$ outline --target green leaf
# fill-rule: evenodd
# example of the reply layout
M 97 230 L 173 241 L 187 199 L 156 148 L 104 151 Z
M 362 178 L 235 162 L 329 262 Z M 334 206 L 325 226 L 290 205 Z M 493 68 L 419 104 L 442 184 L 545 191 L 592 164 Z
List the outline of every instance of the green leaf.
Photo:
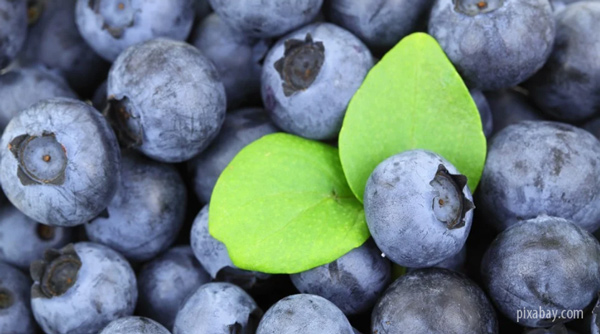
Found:
M 340 162 L 337 149 L 325 144 L 282 133 L 276 133 L 264 137 L 247 146 L 237 155 L 220 176 L 211 198 L 209 217 L 209 233 L 224 243 L 234 264 L 243 269 L 271 273 L 297 273 L 331 262 L 364 243 L 369 236 L 362 205 L 355 197 L 346 182 Z
M 362 201 L 367 179 L 378 164 L 389 157 L 406 150 L 419 148 L 434 151 L 449 160 L 463 174 L 467 176 L 470 189 L 474 191 L 479 181 L 485 161 L 486 143 L 478 111 L 465 84 L 434 38 L 424 33 L 415 33 L 405 38 L 383 57 L 372 69 L 350 103 L 345 117 L 339 140 L 340 157 L 347 180 L 354 193 Z

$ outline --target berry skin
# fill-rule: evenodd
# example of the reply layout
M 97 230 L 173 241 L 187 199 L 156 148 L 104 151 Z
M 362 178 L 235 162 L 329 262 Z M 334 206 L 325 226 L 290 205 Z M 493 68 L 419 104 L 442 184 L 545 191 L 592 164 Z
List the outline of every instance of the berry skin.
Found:
M 432 10 L 428 29 L 430 34 L 438 41 L 469 87 L 484 90 L 493 90 L 511 87 L 527 79 L 543 66 L 550 54 L 555 36 L 555 23 L 553 10 L 548 0 L 437 0 Z
M 475 333 L 498 334 L 498 324 L 493 307 L 482 290 L 473 282 L 461 274 L 444 269 L 434 268 L 415 270 L 398 278 L 386 291 L 373 310 L 371 320 L 371 327 L 372 333 L 405 334 L 420 334 L 439 333 L 452 334 Z
M 171 163 L 186 161 L 203 151 L 217 135 L 225 118 L 226 104 L 225 90 L 215 67 L 199 50 L 187 43 L 161 38 L 132 46 L 124 51 L 114 62 L 109 73 L 107 90 L 110 107 L 106 113 L 115 128 L 121 144 L 135 149 L 156 160 Z
M 116 192 L 120 179 L 120 150 L 115 135 L 107 122 L 100 113 L 86 103 L 66 98 L 55 98 L 44 100 L 17 114 L 6 127 L 0 142 L 0 178 L 4 192 L 15 207 L 37 222 L 55 226 L 73 226 L 82 224 L 94 218 L 106 208 Z
M 247 0 L 241 1 L 219 0 L 209 0 L 210 4 L 215 11 L 229 26 L 245 35 L 257 38 L 267 38 L 280 36 L 295 29 L 307 24 L 317 17 L 324 0 Z
M 600 244 L 592 235 L 573 223 L 564 219 L 542 215 L 534 219 L 525 221 L 509 228 L 497 236 L 486 252 L 482 261 L 481 269 L 484 285 L 497 308 L 508 318 L 525 326 L 532 327 L 547 327 L 570 320 L 568 319 L 541 319 L 529 318 L 517 319 L 517 310 L 538 310 L 555 311 L 561 314 L 563 310 L 583 310 L 597 297 L 597 293 L 600 289 Z
M 70 244 L 59 250 L 50 249 L 45 252 L 43 259 L 32 263 L 30 270 L 34 283 L 31 296 L 31 303 L 34 316 L 41 328 L 48 334 L 95 334 L 113 320 L 133 313 L 138 295 L 135 273 L 123 256 L 106 246 L 88 242 L 82 242 L 74 244 Z
M 186 0 L 152 1 L 144 0 L 77 0 L 75 16 L 78 29 L 84 39 L 98 54 L 108 61 L 113 62 L 127 47 L 157 38 L 168 38 L 176 40 L 185 40 L 191 31 L 194 18 L 194 0 Z
M 330 23 L 316 23 L 297 30 L 278 41 L 271 49 L 267 55 L 263 66 L 261 90 L 264 104 L 274 123 L 284 131 L 310 139 L 322 140 L 336 138 L 341 128 L 343 119 L 349 102 L 362 83 L 367 73 L 373 65 L 372 55 L 363 42 L 349 32 Z
M 364 204 L 366 219 L 370 232 L 378 247 L 393 262 L 402 266 L 414 268 L 430 267 L 457 253 L 462 249 L 470 230 L 473 214 L 472 194 L 466 185 L 466 177 L 460 174 L 453 165 L 437 154 L 422 150 L 410 150 L 391 157 L 379 164 L 368 179 L 365 191 Z
M 563 123 L 544 121 L 524 121 L 505 128 L 492 138 L 488 148 L 488 154 L 478 191 L 478 206 L 486 217 L 485 221 L 500 231 L 521 221 L 534 218 L 541 214 L 546 214 L 571 220 L 591 233 L 600 227 L 600 141 L 585 130 Z

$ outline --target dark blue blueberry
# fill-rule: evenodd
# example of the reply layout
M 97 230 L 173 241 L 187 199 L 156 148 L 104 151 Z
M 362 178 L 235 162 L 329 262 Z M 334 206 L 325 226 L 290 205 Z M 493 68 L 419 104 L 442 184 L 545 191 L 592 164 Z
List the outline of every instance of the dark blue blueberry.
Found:
M 388 288 L 373 310 L 371 321 L 371 333 L 401 334 L 428 334 L 432 333 L 459 334 L 469 333 L 490 334 L 498 333 L 498 324 L 494 310 L 483 291 L 473 282 L 461 274 L 448 270 L 436 268 L 429 268 L 414 271 L 399 278 Z
M 26 38 L 27 32 L 27 1 L 19 0 L 0 0 L 0 69 L 5 68 L 15 58 L 22 47 Z
M 121 318 L 112 321 L 101 331 L 97 334 L 170 334 L 169 330 L 168 330 L 160 324 L 153 320 L 148 318 L 135 316 L 129 316 Z
M 484 135 L 488 138 L 491 136 L 494 128 L 492 112 L 490 107 L 484 94 L 479 90 L 475 89 L 471 89 L 470 92 L 471 96 L 475 103 L 479 112 L 482 124 Z
M 566 328 L 564 324 L 557 324 L 553 326 L 548 328 L 526 328 L 523 332 L 523 334 L 577 334 L 577 333 Z
M 493 131 L 492 135 L 494 135 L 506 127 L 524 120 L 545 120 L 544 116 L 532 105 L 522 90 L 512 89 L 506 89 L 502 90 L 485 92 L 485 96 L 492 113 L 493 123 Z
M 31 262 L 42 257 L 44 251 L 49 248 L 60 248 L 71 242 L 74 238 L 72 229 L 68 228 L 51 226 L 37 223 L 22 213 L 11 205 L 5 205 L 0 210 L 0 260 L 23 269 L 29 268 Z
M 88 46 L 79 33 L 75 21 L 75 8 L 76 0 L 62 0 L 58 1 L 38 0 L 28 1 L 38 3 L 30 8 L 30 14 L 37 17 L 30 26 L 25 44 L 19 57 L 19 61 L 32 62 L 38 62 L 61 72 L 74 90 L 83 95 L 90 95 L 98 84 L 105 78 L 109 65 Z
M 193 0 L 145 1 L 135 0 L 77 0 L 75 17 L 78 28 L 82 36 L 97 53 L 108 61 L 113 61 L 127 48 L 133 45 L 157 38 L 162 37 L 178 40 L 186 40 L 191 30 L 195 12 Z
M 555 118 L 567 121 L 578 121 L 592 116 L 600 110 L 600 65 L 597 59 L 600 48 L 600 35 L 596 32 L 600 31 L 600 1 L 585 1 L 571 4 L 557 14 L 557 34 L 552 53 L 546 65 L 527 83 L 532 99 L 542 111 Z
M 77 97 L 62 77 L 56 73 L 38 65 L 34 65 L 26 67 L 15 68 L 0 75 L 0 130 L 4 129 L 10 120 L 19 112 L 42 100 L 55 97 L 64 97 L 76 99 Z
M 319 13 L 324 0 L 248 0 L 242 1 L 220 0 L 208 0 L 215 11 L 228 25 L 246 35 L 259 38 L 263 38 L 280 36 L 312 21 Z
M 354 330 L 341 310 L 334 305 L 333 303 L 322 297 L 309 294 L 298 294 L 285 297 L 272 306 L 264 315 L 255 334 L 310 334 L 317 333 L 340 334 L 353 334 Z
M 452 164 L 437 154 L 422 150 L 411 150 L 392 156 L 379 164 L 369 178 L 365 190 L 364 204 L 367 223 L 372 236 L 378 246 L 392 262 L 406 267 L 419 268 L 432 266 L 459 252 L 463 247 L 471 227 L 473 212 L 472 194 L 466 185 L 467 180 Z
M 546 214 L 571 220 L 591 233 L 600 227 L 600 142 L 593 135 L 582 129 L 563 123 L 543 121 L 524 121 L 506 128 L 492 138 L 489 146 L 487 159 L 478 190 L 478 202 L 488 221 L 500 231 L 523 220 L 534 218 L 541 214 Z
M 191 246 L 195 256 L 206 271 L 215 279 L 233 283 L 245 289 L 250 289 L 260 282 L 270 278 L 269 274 L 252 271 L 248 271 L 237 268 L 233 263 L 229 256 L 225 245 L 210 234 L 208 228 L 208 218 L 209 206 L 205 205 L 196 217 L 192 226 L 190 240 Z
M 555 23 L 552 8 L 548 0 L 437 0 L 432 10 L 429 25 L 429 33 L 436 38 L 465 81 L 470 87 L 485 90 L 499 89 L 513 86 L 527 79 L 542 67 L 550 54 L 555 35 Z
M 43 259 L 33 262 L 30 269 L 34 284 L 31 290 L 31 303 L 34 316 L 38 323 L 47 334 L 95 334 L 113 320 L 133 314 L 138 295 L 135 273 L 122 255 L 103 245 L 87 242 L 74 243 L 70 244 L 60 250 L 50 249 L 45 252 Z
M 278 41 L 268 53 L 263 66 L 261 89 L 264 105 L 276 125 L 288 132 L 311 139 L 329 139 L 336 138 L 340 130 L 348 103 L 362 83 L 366 75 L 373 65 L 373 57 L 363 42 L 346 30 L 329 23 L 316 23 L 295 31 Z
M 420 24 L 427 16 L 432 6 L 433 0 L 421 0 L 417 1 L 403 0 L 375 0 L 367 1 L 345 0 L 330 0 L 325 2 L 325 7 L 331 22 L 347 29 L 363 40 L 370 48 L 386 50 L 394 46 L 404 37 L 420 28 Z
M 217 137 L 207 149 L 188 163 L 188 167 L 193 176 L 194 184 L 194 189 L 199 199 L 204 203 L 209 203 L 213 189 L 220 175 L 226 167 L 241 149 L 252 142 L 268 134 L 273 133 L 278 131 L 264 110 L 259 108 L 249 108 L 234 111 L 227 114 L 225 121 Z
M 200 265 L 189 246 L 179 246 L 171 249 L 159 257 L 144 265 L 138 275 L 139 300 L 138 307 L 139 313 L 157 321 L 169 329 L 172 328 L 178 311 L 186 298 L 190 295 L 201 285 L 209 282 L 212 278 Z
M 461 250 L 461 251 L 452 256 L 451 256 L 440 262 L 431 266 L 431 267 L 438 268 L 446 269 L 458 272 L 465 273 L 465 269 L 466 259 L 467 256 L 466 251 L 467 248 L 465 244 Z M 411 272 L 420 269 L 418 268 L 406 268 L 407 272 Z
M 328 264 L 290 276 L 295 287 L 302 293 L 318 295 L 332 302 L 347 315 L 358 314 L 371 308 L 391 281 L 391 266 L 389 261 L 381 256 L 381 252 L 370 239 L 360 247 L 354 249 L 338 259 Z
M 247 102 L 259 95 L 260 89 L 260 77 L 262 69 L 262 61 L 269 49 L 269 41 L 247 37 L 227 25 L 217 14 L 213 13 L 204 19 L 195 29 L 191 43 L 203 52 L 214 64 L 219 72 L 226 91 L 228 108 L 234 108 Z
M 250 295 L 238 286 L 228 283 L 208 283 L 199 287 L 186 301 L 177 314 L 173 330 L 173 334 L 184 334 L 207 333 L 221 334 L 238 333 L 254 333 L 262 314 L 262 312 Z
M 54 98 L 41 101 L 16 115 L 7 126 L 0 142 L 0 178 L 4 192 L 13 205 L 35 221 L 50 225 L 61 226 L 72 226 L 82 224 L 94 218 L 107 207 L 117 190 L 120 177 L 120 151 L 115 135 L 102 115 L 86 103 L 66 98 Z
M 508 318 L 522 325 L 533 327 L 548 327 L 556 323 L 562 323 L 571 319 L 530 317 L 525 316 L 527 311 L 541 310 L 545 312 L 554 311 L 565 317 L 574 316 L 572 312 L 561 314 L 563 310 L 582 310 L 592 302 L 600 289 L 600 244 L 593 236 L 578 226 L 567 220 L 543 215 L 537 218 L 512 226 L 497 236 L 483 257 L 481 269 L 483 280 L 491 298 L 499 309 Z
M 0 333 L 15 334 L 29 334 L 36 333 L 36 325 L 32 313 L 30 303 L 30 296 L 31 280 L 24 274 L 16 268 L 2 262 L 0 262 Z
M 129 48 L 118 57 L 109 73 L 107 91 L 111 107 L 107 112 L 123 145 L 135 148 L 153 159 L 165 162 L 179 162 L 187 160 L 204 150 L 216 136 L 225 118 L 226 106 L 225 90 L 214 65 L 196 48 L 183 42 L 165 39 L 155 39 Z
M 123 151 L 121 167 L 121 180 L 116 194 L 104 213 L 84 226 L 88 237 L 92 241 L 106 245 L 119 252 L 129 260 L 135 262 L 141 262 L 149 260 L 168 248 L 174 241 L 183 223 L 185 216 L 187 197 L 185 185 L 175 166 L 156 162 L 128 151 Z

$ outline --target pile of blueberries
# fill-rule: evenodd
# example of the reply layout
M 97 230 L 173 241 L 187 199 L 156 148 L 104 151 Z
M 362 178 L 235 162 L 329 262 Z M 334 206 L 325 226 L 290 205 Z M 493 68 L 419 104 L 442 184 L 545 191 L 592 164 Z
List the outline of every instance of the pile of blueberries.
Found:
M 600 228 L 600 127 L 600 0 L 547 0 L 0 0 L 0 180 L 3 191 L 0 210 L 0 334 L 167 334 L 269 334 L 530 333 L 599 333 L 600 244 L 593 233 Z M 208 233 L 210 195 L 221 172 L 241 149 L 264 135 L 281 131 L 335 145 L 348 103 L 374 64 L 404 37 L 416 31 L 425 31 L 437 40 L 467 85 L 478 108 L 489 151 L 480 184 L 472 195 L 465 177 L 443 157 L 429 151 L 411 150 L 388 158 L 375 169 L 365 188 L 365 215 L 372 239 L 331 263 L 289 276 L 242 270 L 233 264 L 224 245 Z

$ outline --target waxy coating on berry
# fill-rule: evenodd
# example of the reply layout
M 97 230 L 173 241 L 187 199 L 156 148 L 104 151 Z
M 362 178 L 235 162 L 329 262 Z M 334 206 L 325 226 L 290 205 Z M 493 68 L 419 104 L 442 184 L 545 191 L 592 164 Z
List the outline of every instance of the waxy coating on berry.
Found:
M 50 298 L 63 295 L 71 287 L 76 283 L 78 272 L 82 264 L 80 259 L 75 250 L 73 245 L 69 244 L 60 250 L 48 249 L 44 254 L 44 259 L 35 261 L 31 264 L 30 271 L 32 278 L 35 282 L 32 288 L 32 298 Z
M 310 33 L 307 33 L 305 40 L 290 39 L 285 42 L 285 47 L 284 56 L 273 65 L 281 77 L 284 94 L 288 97 L 297 92 L 305 90 L 314 82 L 320 71 L 325 59 L 325 49 L 322 42 L 314 42 Z
M 122 37 L 125 29 L 134 25 L 136 10 L 129 4 L 130 0 L 114 0 L 110 1 L 90 0 L 88 6 L 97 14 L 101 15 L 103 19 L 102 29 L 108 31 L 110 35 L 117 39 Z
M 23 185 L 43 184 L 62 185 L 65 180 L 65 171 L 68 161 L 64 147 L 57 141 L 54 133 L 45 133 L 41 136 L 22 135 L 15 138 L 10 142 L 9 149 L 18 161 L 19 167 L 17 171 L 17 176 Z

